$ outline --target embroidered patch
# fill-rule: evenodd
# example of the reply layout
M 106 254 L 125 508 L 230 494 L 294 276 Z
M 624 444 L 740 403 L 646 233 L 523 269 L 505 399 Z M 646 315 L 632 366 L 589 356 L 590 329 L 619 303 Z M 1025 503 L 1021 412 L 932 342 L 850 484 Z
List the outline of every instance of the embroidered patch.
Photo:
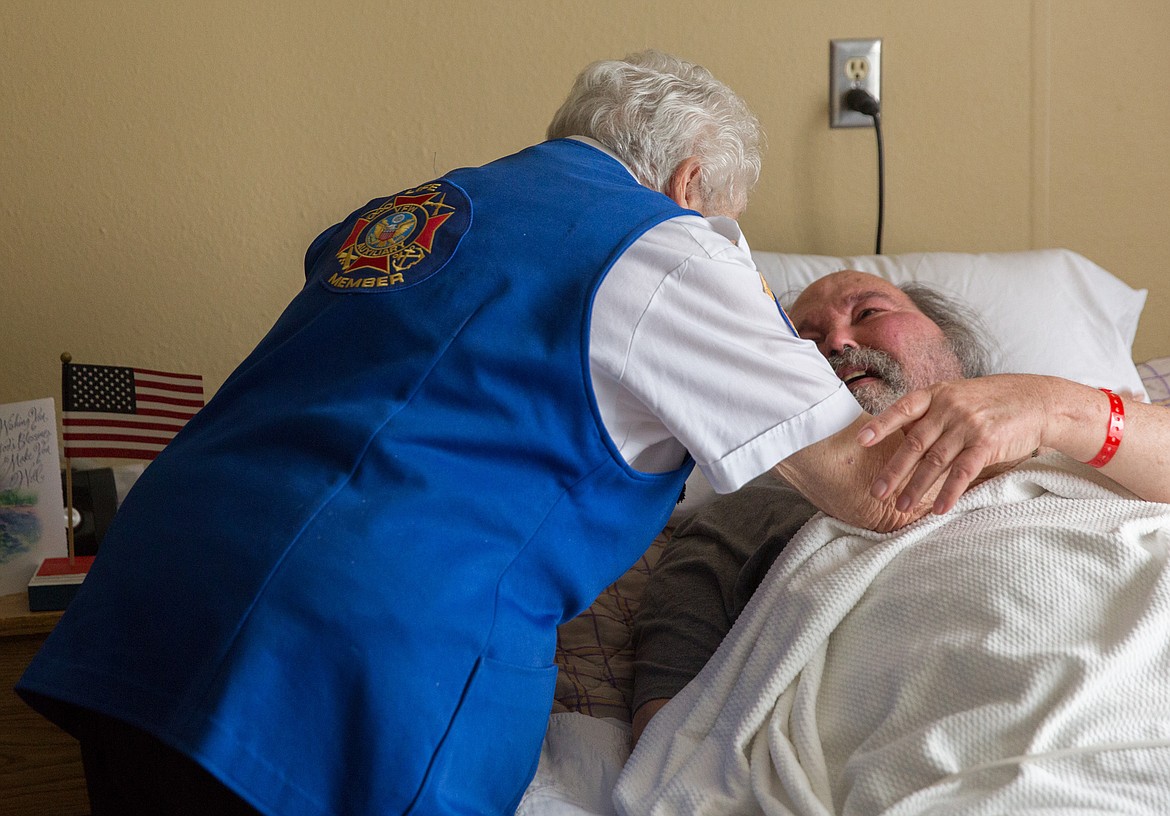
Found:
M 784 322 L 793 335 L 799 337 L 799 335 L 786 312 L 781 305 L 778 298 L 775 296 L 763 274 L 759 273 L 760 278 L 764 293 L 775 303 Z
M 358 217 L 348 236 L 336 254 L 339 269 L 322 277 L 322 284 L 335 291 L 356 292 L 387 292 L 417 284 L 439 272 L 451 258 L 471 223 L 471 202 L 461 189 L 445 181 L 435 181 L 388 197 Z

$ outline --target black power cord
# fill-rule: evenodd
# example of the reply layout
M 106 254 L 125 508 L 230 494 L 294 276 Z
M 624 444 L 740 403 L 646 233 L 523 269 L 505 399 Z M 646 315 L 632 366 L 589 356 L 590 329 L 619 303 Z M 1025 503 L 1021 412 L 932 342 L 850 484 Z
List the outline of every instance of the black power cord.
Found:
M 875 254 L 882 254 L 882 239 L 884 216 L 884 195 L 885 191 L 884 174 L 884 150 L 881 126 L 880 103 L 873 95 L 861 88 L 852 88 L 845 94 L 844 101 L 846 108 L 859 112 L 872 118 L 876 136 L 878 167 L 878 209 Z

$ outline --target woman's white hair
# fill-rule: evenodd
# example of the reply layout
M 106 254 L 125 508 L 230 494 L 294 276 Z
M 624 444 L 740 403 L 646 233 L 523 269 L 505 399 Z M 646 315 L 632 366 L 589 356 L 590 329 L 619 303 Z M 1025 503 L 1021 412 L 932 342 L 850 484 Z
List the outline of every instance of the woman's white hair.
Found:
M 674 170 L 687 158 L 696 157 L 700 165 L 700 191 L 711 212 L 740 213 L 746 206 L 748 195 L 760 175 L 762 133 L 759 122 L 742 100 L 705 68 L 653 49 L 628 56 L 622 60 L 602 60 L 585 67 L 549 126 L 546 137 L 552 139 L 578 135 L 595 139 L 624 161 L 643 185 L 665 193 Z

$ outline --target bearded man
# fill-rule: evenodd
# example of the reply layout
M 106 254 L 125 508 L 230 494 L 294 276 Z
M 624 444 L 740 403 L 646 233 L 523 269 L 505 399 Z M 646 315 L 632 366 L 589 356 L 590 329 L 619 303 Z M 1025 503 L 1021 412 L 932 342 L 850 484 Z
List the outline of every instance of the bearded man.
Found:
M 1101 428 L 1077 414 L 1080 401 L 1100 399 L 1100 390 L 1056 377 L 1011 374 L 989 376 L 990 345 L 974 312 L 919 283 L 898 287 L 870 273 L 848 270 L 823 277 L 802 291 L 787 311 L 801 337 L 814 343 L 865 410 L 882 420 L 895 413 L 906 422 L 899 409 L 914 401 L 946 399 L 974 404 L 1002 403 L 1001 415 L 1037 430 L 1035 447 L 1056 450 L 1082 462 L 1100 443 Z M 711 657 L 782 550 L 817 510 L 797 491 L 766 473 L 736 492 L 715 501 L 678 525 L 647 585 L 635 623 L 636 646 L 633 735 L 635 743 L 652 716 L 685 686 Z M 1135 400 L 1126 400 L 1127 432 L 1141 428 L 1143 444 L 1127 439 L 1129 461 L 1102 472 L 1147 501 L 1162 501 L 1149 483 L 1165 478 L 1170 411 Z M 999 388 L 999 400 L 989 400 L 984 392 L 965 397 L 970 391 Z

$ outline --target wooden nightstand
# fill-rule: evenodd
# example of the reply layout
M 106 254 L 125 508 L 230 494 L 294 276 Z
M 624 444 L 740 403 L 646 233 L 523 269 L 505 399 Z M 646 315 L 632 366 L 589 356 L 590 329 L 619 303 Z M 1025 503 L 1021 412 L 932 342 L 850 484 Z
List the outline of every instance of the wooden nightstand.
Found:
M 15 694 L 13 687 L 34 655 L 60 618 L 61 612 L 29 612 L 26 592 L 0 596 L 0 816 L 84 816 L 90 812 L 79 749 L 74 739 L 38 715 Z

